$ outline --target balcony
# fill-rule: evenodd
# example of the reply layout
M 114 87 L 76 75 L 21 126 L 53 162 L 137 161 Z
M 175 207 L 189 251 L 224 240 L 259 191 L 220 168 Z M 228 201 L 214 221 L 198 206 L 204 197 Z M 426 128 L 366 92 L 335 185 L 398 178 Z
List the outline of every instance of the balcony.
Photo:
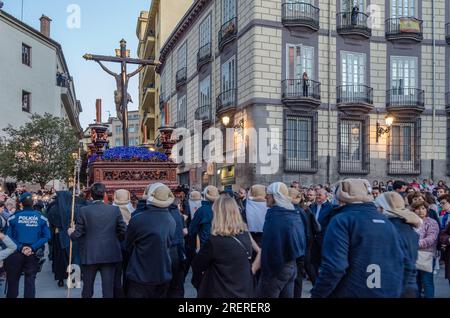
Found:
M 149 31 L 147 37 L 144 41 L 144 54 L 143 58 L 146 59 L 148 59 L 153 58 L 152 53 L 153 51 L 154 53 L 155 43 L 155 36 L 154 31 Z
M 445 98 L 446 98 L 445 101 L 446 105 L 445 103 L 447 113 L 450 113 L 450 92 L 447 92 Z
M 391 41 L 400 40 L 420 42 L 423 40 L 423 21 L 418 19 L 414 17 L 401 17 L 399 18 L 394 18 L 386 19 L 385 23 L 386 37 L 387 40 L 393 40 Z
M 373 88 L 366 85 L 342 85 L 337 87 L 337 106 L 339 110 L 349 113 L 358 114 L 365 114 L 369 112 L 373 107 Z
M 446 34 L 445 32 L 446 38 L 447 45 L 448 44 L 450 44 L 450 22 L 448 23 L 446 23 L 445 28 Z
M 212 56 L 211 43 L 208 43 L 200 48 L 197 54 L 197 68 L 200 69 L 203 65 L 207 64 L 212 60 Z
M 368 25 L 368 15 L 362 12 L 357 12 L 353 15 L 352 12 L 341 12 L 336 14 L 337 20 L 337 33 L 341 35 L 352 35 L 366 38 L 370 38 L 372 33 L 371 29 Z
M 154 109 L 155 99 L 156 90 L 154 84 L 151 84 L 146 87 L 145 87 L 143 91 L 143 95 L 142 108 L 146 110 L 150 110 Z
M 187 81 L 187 67 L 184 67 L 177 71 L 176 76 L 176 88 L 178 89 L 185 85 L 186 85 Z
M 219 116 L 224 113 L 231 112 L 235 110 L 237 106 L 237 91 L 236 89 L 232 89 L 224 92 L 219 95 L 217 99 L 217 115 Z
M 288 79 L 283 81 L 282 82 L 282 101 L 285 105 L 290 106 L 304 108 L 309 109 L 313 108 L 317 108 L 321 103 L 320 89 L 321 83 L 311 80 L 306 81 L 306 82 L 302 79 Z
M 221 50 L 229 43 L 235 40 L 237 36 L 237 17 L 235 17 L 230 20 L 224 23 L 221 27 L 219 32 L 218 33 L 218 40 L 219 50 Z
M 185 119 L 184 119 L 177 121 L 175 124 L 175 128 L 187 128 L 187 120 Z
M 203 125 L 203 126 L 207 126 L 211 124 L 212 120 L 212 116 L 211 105 L 206 105 L 199 107 L 195 112 L 195 120 L 201 120 Z
M 319 31 L 319 17 L 320 9 L 308 3 L 299 2 L 290 2 L 282 5 L 282 22 L 285 27 L 297 27 L 308 28 L 314 31 Z
M 393 88 L 395 89 L 388 90 L 386 95 L 387 101 L 386 106 L 386 110 L 398 113 L 415 114 L 419 114 L 423 112 L 425 108 L 424 105 L 424 90 L 419 89 L 415 88 Z

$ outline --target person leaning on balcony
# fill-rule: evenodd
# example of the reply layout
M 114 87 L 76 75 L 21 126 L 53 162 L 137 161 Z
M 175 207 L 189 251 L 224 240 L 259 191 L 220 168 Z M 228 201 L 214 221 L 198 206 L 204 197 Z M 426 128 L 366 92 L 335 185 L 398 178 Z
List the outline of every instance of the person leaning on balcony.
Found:
M 310 83 L 308 75 L 306 71 L 305 71 L 302 76 L 303 86 L 303 95 L 304 97 L 308 97 L 308 90 Z

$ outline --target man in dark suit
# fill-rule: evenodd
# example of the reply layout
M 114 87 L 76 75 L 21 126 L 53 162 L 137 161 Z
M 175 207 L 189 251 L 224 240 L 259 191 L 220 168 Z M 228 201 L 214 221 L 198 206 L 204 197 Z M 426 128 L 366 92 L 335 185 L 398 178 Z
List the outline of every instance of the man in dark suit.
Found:
M 76 226 L 69 228 L 68 233 L 72 240 L 79 241 L 79 246 L 84 286 L 83 284 L 82 298 L 91 298 L 93 295 L 94 284 L 97 271 L 100 271 L 102 280 L 102 292 L 104 298 L 113 298 L 115 270 L 117 263 L 122 262 L 122 255 L 120 241 L 125 239 L 126 226 L 121 213 L 118 207 L 104 204 L 103 200 L 106 189 L 102 183 L 97 183 L 92 186 L 91 192 L 94 204 L 81 208 L 76 220 Z
M 321 227 L 321 231 L 314 240 L 311 252 L 311 262 L 315 268 L 317 275 L 319 270 L 321 261 L 321 252 L 323 239 L 325 235 L 327 227 L 330 222 L 333 215 L 333 206 L 328 200 L 328 192 L 324 189 L 319 189 L 316 193 L 316 198 L 315 203 L 311 204 L 310 209 L 315 216 Z

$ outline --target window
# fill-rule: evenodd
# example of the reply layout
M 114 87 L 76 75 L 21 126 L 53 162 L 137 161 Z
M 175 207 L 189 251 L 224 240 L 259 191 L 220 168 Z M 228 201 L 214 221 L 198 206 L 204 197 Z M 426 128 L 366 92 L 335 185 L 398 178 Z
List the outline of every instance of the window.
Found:
M 357 5 L 359 9 L 360 12 L 365 12 L 366 10 L 365 0 L 341 0 L 341 12 L 351 12 L 354 6 Z
M 211 43 L 211 15 L 208 15 L 208 17 L 204 19 L 199 28 L 199 46 L 200 48 L 205 46 L 206 45 Z
M 23 64 L 31 67 L 31 47 L 25 44 L 22 44 L 22 62 Z
M 137 146 L 139 144 L 138 139 L 134 138 L 130 138 L 132 139 L 129 139 L 129 145 L 132 146 Z
M 236 0 L 222 0 L 222 24 L 236 17 Z
M 187 63 L 187 42 L 186 42 L 179 48 L 178 53 L 178 70 L 182 70 L 181 69 L 186 67 Z
M 116 134 L 121 134 L 122 132 L 122 127 L 120 126 L 116 126 L 116 130 L 115 128 L 116 132 Z
M 166 81 L 165 83 L 166 77 L 166 70 L 164 69 L 161 74 L 160 79 L 160 101 L 165 101 L 166 99 Z
M 186 126 L 187 110 L 187 102 L 186 95 L 182 95 L 184 96 L 179 97 L 178 102 L 178 123 L 181 125 Z
M 129 133 L 135 133 L 137 132 L 137 128 L 136 125 L 130 125 L 129 128 Z
M 392 18 L 405 17 L 415 17 L 416 15 L 416 1 L 414 0 L 391 0 L 391 16 Z
M 287 68 L 286 73 L 287 79 L 301 79 L 305 71 L 310 79 L 314 79 L 314 47 L 305 46 L 301 44 L 297 45 L 289 44 L 287 46 Z
M 211 105 L 211 89 L 210 76 L 208 76 L 200 82 L 200 86 L 199 91 L 200 89 L 199 100 L 199 106 L 201 107 Z
M 115 146 L 118 147 L 122 146 L 122 142 L 120 138 L 116 138 L 115 141 Z
M 29 112 L 31 111 L 31 93 L 24 91 L 22 91 L 22 111 Z
M 221 102 L 223 106 L 230 105 L 234 103 L 236 98 L 235 89 L 236 89 L 235 76 L 236 69 L 235 62 L 235 58 L 234 56 L 222 65 L 222 76 L 221 80 L 222 90 L 221 94 L 222 94 Z
M 314 171 L 317 167 L 316 140 L 317 130 L 316 132 L 317 122 L 317 112 L 312 115 L 287 115 L 285 123 L 285 171 Z
M 233 56 L 227 61 L 222 65 L 222 92 L 225 92 L 236 88 L 235 83 L 235 57 Z
M 348 86 L 361 85 L 365 85 L 366 71 L 366 56 L 364 53 L 360 53 L 341 51 L 341 63 L 342 81 L 342 85 Z
M 358 119 L 341 117 L 339 124 L 338 148 L 339 152 L 339 173 L 368 173 L 369 167 L 369 128 L 368 130 L 369 121 L 369 117 Z
M 391 129 L 391 134 L 389 142 L 389 155 L 388 157 L 389 173 L 394 174 L 413 174 L 420 173 L 420 118 L 415 122 L 398 122 L 394 123 Z
M 391 56 L 391 87 L 393 90 L 393 95 L 410 95 L 415 94 L 415 88 L 417 88 L 417 57 L 397 56 Z

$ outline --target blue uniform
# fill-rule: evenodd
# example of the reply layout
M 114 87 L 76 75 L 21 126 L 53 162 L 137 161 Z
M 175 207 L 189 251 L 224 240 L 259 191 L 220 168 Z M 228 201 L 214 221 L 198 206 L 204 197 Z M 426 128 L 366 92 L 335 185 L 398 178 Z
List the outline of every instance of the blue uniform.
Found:
M 14 242 L 17 246 L 17 251 L 8 257 L 5 262 L 5 267 L 7 274 L 7 283 L 8 285 L 7 298 L 18 298 L 19 283 L 22 272 L 24 273 L 24 298 L 35 298 L 35 283 L 36 275 L 39 270 L 39 260 L 35 253 L 47 243 L 50 238 L 50 232 L 47 219 L 38 212 L 29 207 L 25 207 L 24 209 L 17 212 L 8 219 L 8 225 L 7 234 Z M 27 256 L 21 252 L 24 246 L 32 248 L 33 254 Z
M 21 251 L 24 246 L 29 246 L 34 252 L 45 245 L 50 238 L 50 231 L 48 225 L 47 219 L 38 212 L 33 210 L 30 208 L 26 208 L 17 212 L 8 219 L 8 225 L 7 234 L 14 242 L 17 246 L 17 250 Z

